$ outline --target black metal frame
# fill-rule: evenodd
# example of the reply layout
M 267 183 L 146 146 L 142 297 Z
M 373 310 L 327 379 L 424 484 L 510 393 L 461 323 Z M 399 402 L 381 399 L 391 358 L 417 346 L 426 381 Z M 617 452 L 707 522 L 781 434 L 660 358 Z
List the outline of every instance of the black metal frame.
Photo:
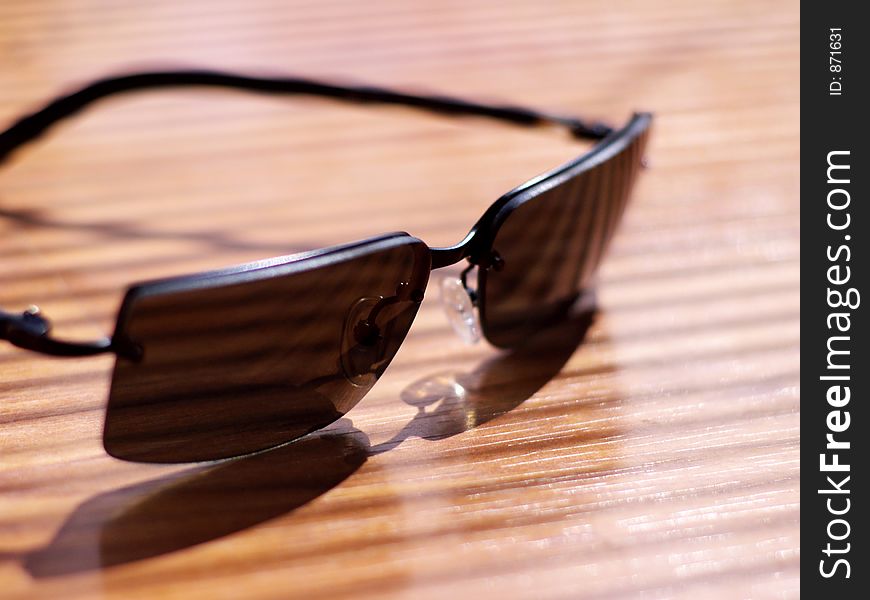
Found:
M 454 115 L 482 116 L 527 126 L 551 125 L 567 129 L 574 138 L 601 140 L 593 149 L 570 162 L 530 180 L 505 194 L 490 206 L 461 242 L 448 248 L 430 248 L 430 270 L 454 265 L 466 259 L 478 268 L 477 299 L 485 288 L 488 269 L 495 266 L 492 245 L 500 224 L 519 206 L 547 190 L 592 168 L 622 151 L 633 138 L 650 125 L 650 113 L 637 113 L 623 128 L 616 130 L 602 123 L 554 115 L 512 106 L 490 106 L 442 96 L 418 96 L 374 87 L 342 86 L 307 79 L 254 77 L 211 71 L 170 71 L 135 74 L 104 79 L 53 101 L 40 110 L 21 119 L 0 134 L 0 163 L 4 162 L 13 151 L 39 136 L 57 122 L 76 113 L 103 97 L 136 90 L 175 87 L 226 87 L 270 94 L 305 94 L 358 102 L 403 105 Z M 357 257 L 386 245 L 413 238 L 405 233 L 394 233 L 340 246 L 255 262 L 210 272 L 134 285 L 129 289 L 121 308 L 114 337 L 84 343 L 59 340 L 50 336 L 50 323 L 34 307 L 19 315 L 0 311 L 0 337 L 21 348 L 56 356 L 85 356 L 110 352 L 131 358 L 137 352 L 124 337 L 125 308 L 137 295 L 232 284 L 287 274 Z M 483 322 L 485 306 L 478 305 Z

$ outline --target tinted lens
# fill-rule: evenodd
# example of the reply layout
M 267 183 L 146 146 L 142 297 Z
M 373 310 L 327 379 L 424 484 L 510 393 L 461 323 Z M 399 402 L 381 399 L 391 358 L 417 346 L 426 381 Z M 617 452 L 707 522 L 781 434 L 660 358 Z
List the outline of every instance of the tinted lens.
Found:
M 492 247 L 502 262 L 481 273 L 479 284 L 481 292 L 481 321 L 486 338 L 497 347 L 512 347 L 547 324 L 559 320 L 590 281 L 619 222 L 640 165 L 648 131 L 648 118 L 639 117 L 603 150 L 609 154 L 608 158 L 532 197 L 512 210 L 497 230 Z
M 416 314 L 428 277 L 430 262 L 428 247 L 404 234 L 290 263 L 263 265 L 191 281 L 147 284 L 128 293 L 114 338 L 142 356 L 117 359 L 104 429 L 104 448 L 115 457 L 148 462 L 182 462 L 215 459 L 249 453 L 290 441 L 339 419 L 363 397 L 386 368 L 404 338 Z

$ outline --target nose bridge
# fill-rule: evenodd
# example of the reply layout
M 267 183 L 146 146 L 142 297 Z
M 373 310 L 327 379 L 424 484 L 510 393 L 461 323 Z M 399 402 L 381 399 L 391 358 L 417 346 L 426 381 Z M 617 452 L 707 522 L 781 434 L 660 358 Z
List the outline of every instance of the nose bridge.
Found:
M 462 261 L 467 255 L 464 247 L 459 246 L 444 248 L 431 248 L 432 264 L 432 270 L 454 265 Z
M 477 225 L 460 242 L 452 246 L 440 248 L 430 248 L 431 258 L 431 267 L 433 270 L 457 264 L 471 255 L 471 250 L 472 242 L 477 235 Z

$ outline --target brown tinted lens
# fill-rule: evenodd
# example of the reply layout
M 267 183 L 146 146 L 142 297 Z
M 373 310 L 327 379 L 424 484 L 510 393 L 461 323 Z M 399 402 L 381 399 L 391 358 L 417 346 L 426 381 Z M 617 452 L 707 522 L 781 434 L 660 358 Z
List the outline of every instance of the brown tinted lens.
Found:
M 139 359 L 117 358 L 104 429 L 104 446 L 111 455 L 124 459 L 148 462 L 185 462 L 237 456 L 288 442 L 339 419 L 363 397 L 386 368 L 404 338 L 416 314 L 429 275 L 429 250 L 419 241 L 404 236 L 391 243 L 336 260 L 317 260 L 317 267 L 280 273 L 280 266 L 257 271 L 245 281 L 222 285 L 209 285 L 183 290 L 144 286 L 127 298 L 115 337 L 142 351 Z
M 484 333 L 493 345 L 511 348 L 547 324 L 558 320 L 573 303 L 592 278 L 622 215 L 640 164 L 648 130 L 643 130 L 625 143 L 623 149 L 609 159 L 547 190 L 516 208 L 499 227 L 492 248 L 501 257 L 501 264 L 481 274 L 482 303 L 481 316 Z

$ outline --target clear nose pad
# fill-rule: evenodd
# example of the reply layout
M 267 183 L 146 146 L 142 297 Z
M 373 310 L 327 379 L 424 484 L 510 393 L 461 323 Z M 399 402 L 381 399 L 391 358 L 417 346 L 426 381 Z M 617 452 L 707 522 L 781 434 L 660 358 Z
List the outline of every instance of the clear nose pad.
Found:
M 450 276 L 440 279 L 440 294 L 442 305 L 449 322 L 459 337 L 467 344 L 473 344 L 479 341 L 481 336 L 481 330 L 478 315 L 475 309 L 473 300 L 468 290 L 460 277 Z
M 382 301 L 383 297 L 363 297 L 352 305 L 345 320 L 342 336 L 341 365 L 345 375 L 352 384 L 359 386 L 371 386 L 377 378 L 377 365 L 385 356 L 385 338 L 377 325 L 370 320 L 376 306 Z

